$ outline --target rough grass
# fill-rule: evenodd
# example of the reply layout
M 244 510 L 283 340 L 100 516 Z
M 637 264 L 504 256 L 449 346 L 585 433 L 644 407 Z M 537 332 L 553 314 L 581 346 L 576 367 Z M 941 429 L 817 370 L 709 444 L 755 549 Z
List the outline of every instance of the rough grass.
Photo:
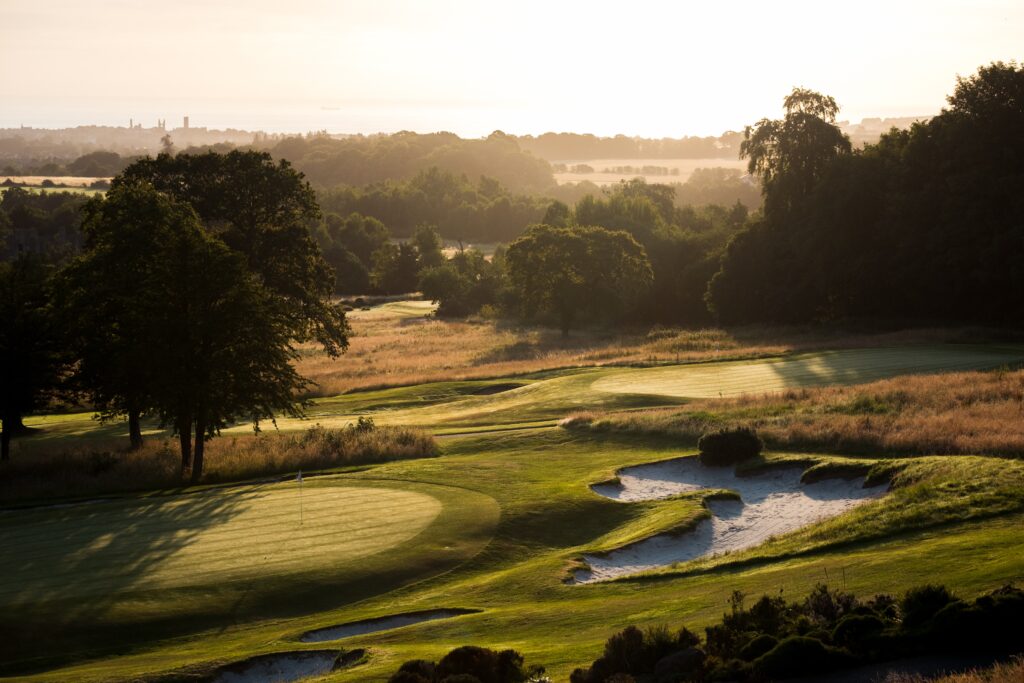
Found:
M 208 483 L 231 482 L 305 470 L 311 471 L 405 459 L 436 456 L 438 448 L 433 436 L 422 430 L 396 426 L 378 426 L 371 429 L 326 429 L 317 425 L 303 432 L 279 433 L 224 437 L 207 441 L 203 482 Z M 65 441 L 49 441 L 23 449 L 0 469 L 5 474 L 0 480 L 0 502 L 179 487 L 188 482 L 181 475 L 177 440 L 151 439 L 138 451 L 125 450 L 123 439 L 95 443 L 87 447 L 76 447 Z
M 999 370 L 986 372 L 968 372 L 907 376 L 850 386 L 792 389 L 780 393 L 698 401 L 683 406 L 622 414 L 576 413 L 565 421 L 566 426 L 640 433 L 658 433 L 693 442 L 706 431 L 742 425 L 755 427 L 769 448 L 788 450 L 818 450 L 849 453 L 925 454 L 986 454 L 1018 457 L 1024 455 L 1024 370 Z
M 573 331 L 571 338 L 563 339 L 559 330 L 490 319 L 447 320 L 431 317 L 433 307 L 421 302 L 393 302 L 367 311 L 357 310 L 348 314 L 354 332 L 348 353 L 332 359 L 312 345 L 301 347 L 297 370 L 316 384 L 309 397 L 331 396 L 350 391 L 434 382 L 511 376 L 563 368 L 621 364 L 641 365 L 766 357 L 821 348 L 853 348 L 907 344 L 986 340 L 991 335 L 983 330 L 926 329 L 883 333 L 866 333 L 808 327 L 717 329 L 654 328 L 620 331 L 592 328 Z
M 1024 679 L 1024 657 L 1017 657 L 1007 663 L 997 663 L 990 668 L 974 670 L 962 673 L 945 675 L 935 678 L 909 674 L 892 674 L 886 677 L 883 683 L 1021 683 Z

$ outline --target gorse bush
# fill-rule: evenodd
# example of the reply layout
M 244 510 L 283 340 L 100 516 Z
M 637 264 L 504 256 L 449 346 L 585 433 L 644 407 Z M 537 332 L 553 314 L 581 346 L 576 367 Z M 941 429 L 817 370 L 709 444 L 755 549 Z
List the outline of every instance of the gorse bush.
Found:
M 527 667 L 521 654 L 513 650 L 496 651 L 481 647 L 468 645 L 453 649 L 437 663 L 421 660 L 413 660 L 402 664 L 398 671 L 389 678 L 389 683 L 525 683 L 529 681 L 542 681 L 543 667 Z
M 603 655 L 588 667 L 574 670 L 571 683 L 608 683 L 621 680 L 662 682 L 769 681 L 823 674 L 849 666 L 938 653 L 970 653 L 1007 654 L 1019 647 L 1019 625 L 1024 616 L 1024 591 L 1011 587 L 1003 587 L 970 603 L 955 599 L 944 586 L 924 586 L 910 591 L 899 601 L 885 594 L 861 601 L 852 594 L 819 585 L 803 600 L 790 603 L 779 597 L 762 596 L 747 609 L 743 593 L 734 591 L 720 623 L 706 627 L 704 643 L 685 628 L 674 638 L 664 625 L 642 630 L 632 625 L 608 638 Z
M 758 456 L 763 448 L 763 443 L 754 430 L 746 427 L 732 428 L 704 434 L 698 441 L 701 462 L 706 465 L 715 466 L 732 465 Z
M 954 599 L 945 586 L 926 585 L 908 590 L 902 599 L 900 605 L 903 617 L 903 627 L 908 628 L 921 627 Z

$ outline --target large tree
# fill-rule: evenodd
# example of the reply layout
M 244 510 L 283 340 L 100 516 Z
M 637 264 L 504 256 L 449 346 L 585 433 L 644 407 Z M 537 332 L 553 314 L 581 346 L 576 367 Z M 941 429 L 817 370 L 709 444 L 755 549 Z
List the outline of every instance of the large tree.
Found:
M 292 362 L 297 356 L 290 342 L 293 321 L 283 313 L 268 288 L 247 268 L 244 259 L 194 222 L 170 233 L 153 256 L 153 273 L 144 285 L 148 295 L 144 311 L 153 326 L 156 365 L 152 387 L 152 404 L 165 423 L 174 425 L 182 441 L 183 466 L 187 465 L 189 433 L 195 433 L 190 477 L 194 483 L 200 480 L 204 469 L 204 442 L 229 424 L 245 418 L 258 427 L 259 421 L 283 414 L 295 416 L 302 414 L 295 395 L 308 384 L 296 372 Z
M 796 88 L 784 98 L 785 117 L 781 120 L 763 119 L 745 129 L 739 157 L 749 159 L 748 171 L 761 179 L 765 198 L 765 213 L 770 217 L 783 217 L 791 212 L 802 198 L 806 198 L 821 180 L 829 166 L 836 158 L 851 153 L 851 144 L 848 137 L 834 124 L 839 108 L 834 98 L 803 88 Z
M 133 444 L 140 443 L 139 416 L 144 412 L 152 413 L 179 435 L 182 473 L 191 468 L 193 482 L 202 477 L 205 441 L 227 424 L 243 419 L 257 421 L 279 414 L 300 414 L 295 393 L 306 385 L 292 366 L 294 320 L 281 309 L 279 298 L 248 267 L 245 259 L 204 228 L 192 208 L 143 182 L 120 182 L 103 198 L 90 203 L 85 224 L 86 250 L 65 269 L 62 286 L 73 344 L 80 360 L 76 374 L 79 386 L 86 388 L 103 415 L 128 413 Z
M 154 321 L 147 304 L 154 294 L 145 286 L 151 281 L 156 259 L 171 235 L 191 228 L 196 222 L 195 214 L 188 205 L 172 200 L 145 183 L 120 183 L 104 197 L 95 198 L 85 207 L 82 228 L 85 240 L 83 252 L 62 271 L 59 292 L 66 315 L 70 343 L 78 360 L 73 384 L 88 393 L 93 404 L 104 419 L 127 414 L 130 443 L 136 448 L 142 445 L 141 414 L 151 405 L 155 347 Z M 188 326 L 192 322 L 187 318 L 180 323 Z
M 578 319 L 613 319 L 619 316 L 649 288 L 652 278 L 651 267 L 644 250 L 629 233 L 596 227 L 580 227 L 560 228 L 544 225 L 534 225 L 509 246 L 506 257 L 511 287 L 523 314 L 528 317 L 553 316 L 566 337 Z
M 37 255 L 25 254 L 10 262 L 0 262 L 0 423 L 0 459 L 9 460 L 11 436 L 25 429 L 22 420 L 24 415 L 44 405 L 58 387 L 67 361 L 58 317 L 52 304 L 51 283 L 53 267 Z
M 317 340 L 331 356 L 343 352 L 347 346 L 349 329 L 341 306 L 331 300 L 336 278 L 309 233 L 309 227 L 320 216 L 315 194 L 307 181 L 284 160 L 275 163 L 268 154 L 254 151 L 233 151 L 226 154 L 212 152 L 200 154 L 161 155 L 136 161 L 112 182 L 112 189 L 122 184 L 145 182 L 192 207 L 209 233 L 243 257 L 247 266 L 273 296 L 280 313 L 288 322 L 290 338 L 296 341 Z

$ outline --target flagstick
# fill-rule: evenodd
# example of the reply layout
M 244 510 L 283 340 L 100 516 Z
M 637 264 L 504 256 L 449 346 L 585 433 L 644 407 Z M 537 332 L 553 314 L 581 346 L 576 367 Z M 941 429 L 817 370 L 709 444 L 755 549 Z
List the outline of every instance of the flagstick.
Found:
M 302 480 L 301 469 L 298 474 L 299 494 L 300 518 L 300 526 L 304 525 L 303 524 L 303 517 L 302 494 Z

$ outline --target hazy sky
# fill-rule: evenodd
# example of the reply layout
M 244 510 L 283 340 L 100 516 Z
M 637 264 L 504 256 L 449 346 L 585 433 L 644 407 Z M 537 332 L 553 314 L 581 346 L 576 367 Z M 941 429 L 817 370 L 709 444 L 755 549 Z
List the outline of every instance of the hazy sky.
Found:
M 333 132 L 421 131 L 448 130 L 474 137 L 499 128 L 511 133 L 539 133 L 551 130 L 654 136 L 719 133 L 780 112 L 781 99 L 796 84 L 834 95 L 842 107 L 841 119 L 937 113 L 959 74 L 967 75 L 991 60 L 1024 59 L 1024 0 L 847 2 L 646 1 L 328 0 L 0 0 L 0 126 L 126 125 L 130 116 L 150 127 L 162 116 L 173 126 L 187 113 L 195 125 L 301 131 L 325 128 Z

